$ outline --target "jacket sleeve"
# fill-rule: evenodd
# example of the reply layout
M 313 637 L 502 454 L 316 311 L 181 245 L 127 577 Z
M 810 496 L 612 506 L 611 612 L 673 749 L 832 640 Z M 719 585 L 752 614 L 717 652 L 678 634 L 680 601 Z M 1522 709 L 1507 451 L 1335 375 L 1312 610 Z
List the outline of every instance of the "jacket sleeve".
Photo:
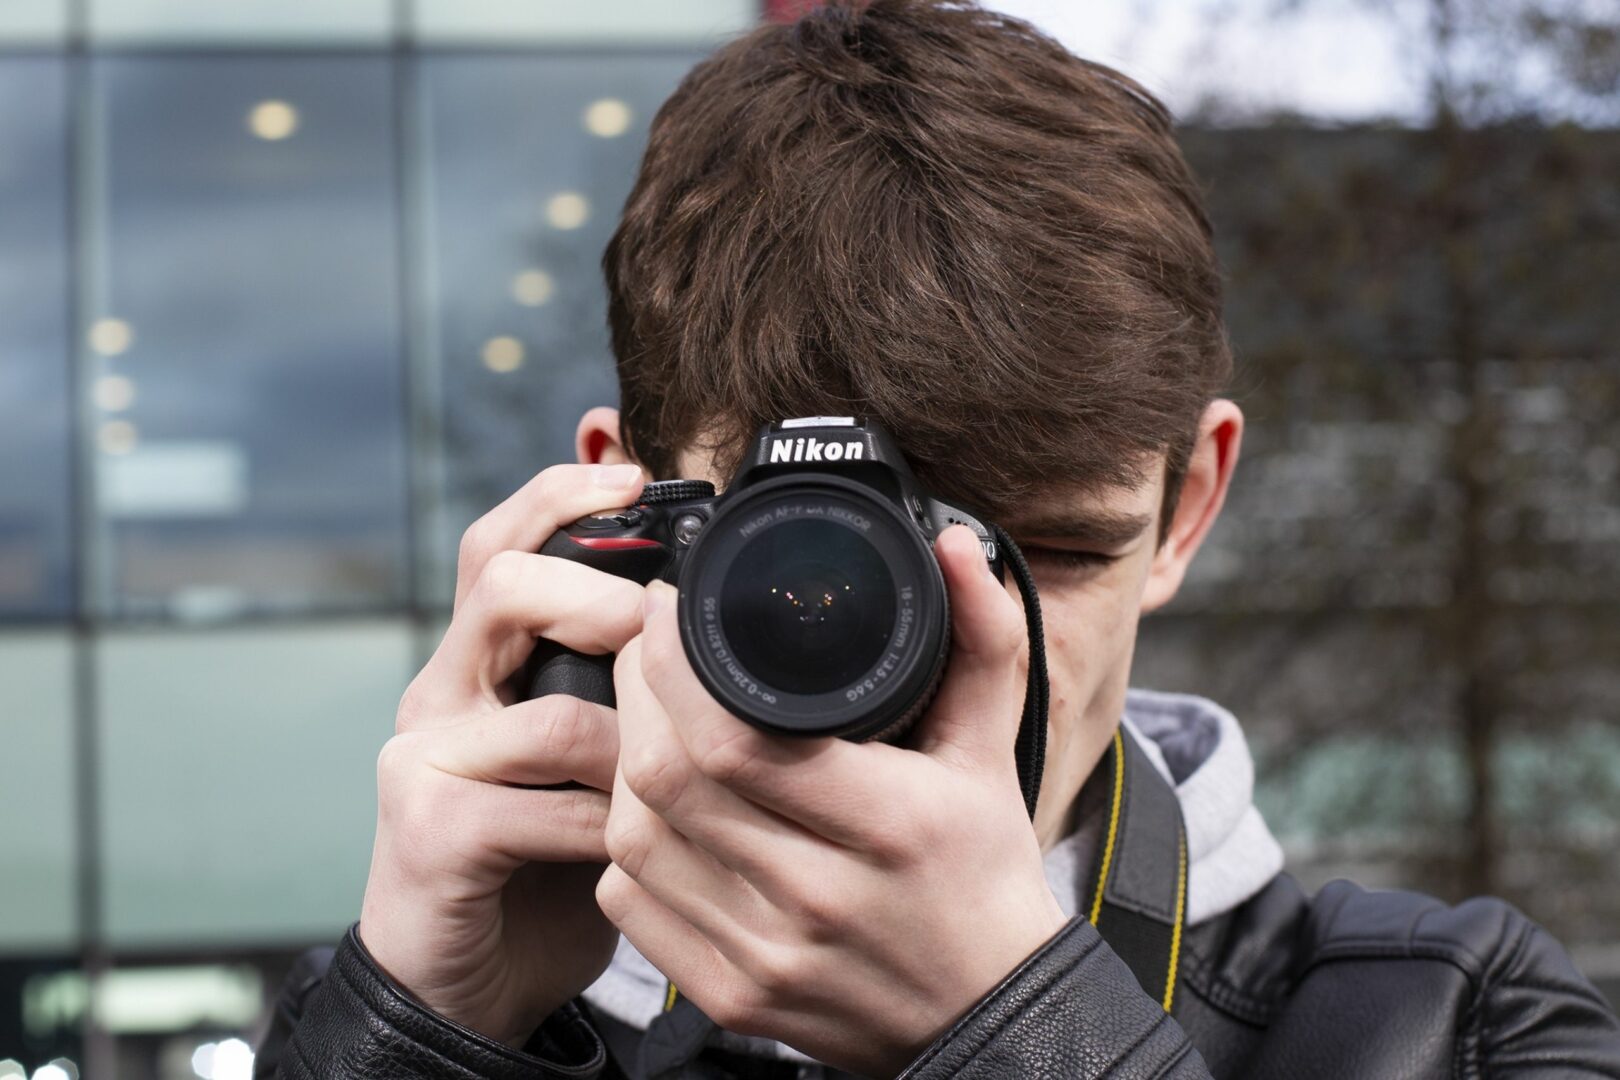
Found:
M 1478 1039 L 1477 1057 L 1489 1076 L 1515 1080 L 1550 1080 L 1554 1077 L 1586 1076 L 1620 1078 L 1620 1020 L 1574 965 L 1564 948 L 1545 929 L 1503 904 L 1511 930 L 1493 963 L 1487 968 L 1476 1012 Z
M 547 1080 L 608 1080 L 606 1048 L 573 1003 L 555 1012 L 520 1052 L 432 1013 L 392 982 L 370 957 L 352 927 L 337 949 L 307 953 L 287 979 L 255 1060 L 254 1080 Z
M 981 1080 L 1010 1077 L 1096 1078 L 1187 1080 L 1210 1080 L 1211 1073 L 1178 1024 L 1142 990 L 1134 975 L 1086 920 L 1078 917 L 1026 961 L 931 1046 L 902 1075 L 902 1080 L 940 1080 L 953 1076 Z

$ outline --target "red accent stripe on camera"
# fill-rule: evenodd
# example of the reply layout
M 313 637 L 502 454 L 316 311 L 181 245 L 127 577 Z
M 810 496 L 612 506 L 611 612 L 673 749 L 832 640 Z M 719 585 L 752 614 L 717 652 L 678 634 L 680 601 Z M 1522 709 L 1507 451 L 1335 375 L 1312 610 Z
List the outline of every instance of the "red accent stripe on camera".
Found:
M 590 537 L 570 536 L 576 544 L 597 550 L 620 550 L 662 546 L 658 540 L 642 538 L 616 537 Z

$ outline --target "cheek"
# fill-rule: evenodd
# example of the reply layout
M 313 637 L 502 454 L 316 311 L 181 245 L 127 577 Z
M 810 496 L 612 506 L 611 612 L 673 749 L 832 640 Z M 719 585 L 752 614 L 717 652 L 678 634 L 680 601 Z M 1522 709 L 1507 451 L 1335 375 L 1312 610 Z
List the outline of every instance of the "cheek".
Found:
M 1137 574 L 1114 574 L 1077 586 L 1041 588 L 1042 607 L 1053 715 L 1072 715 L 1076 707 L 1087 706 L 1098 695 L 1127 682 L 1138 620 L 1141 583 Z

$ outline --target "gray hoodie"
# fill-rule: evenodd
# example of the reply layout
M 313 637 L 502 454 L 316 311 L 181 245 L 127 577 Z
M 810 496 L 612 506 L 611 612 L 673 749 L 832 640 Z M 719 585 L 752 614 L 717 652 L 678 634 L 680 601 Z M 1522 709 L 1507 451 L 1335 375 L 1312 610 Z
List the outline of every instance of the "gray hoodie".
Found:
M 1142 746 L 1153 765 L 1174 785 L 1186 824 L 1189 856 L 1186 924 L 1191 926 L 1232 909 L 1260 891 L 1282 868 L 1282 851 L 1253 803 L 1254 768 L 1241 728 L 1232 714 L 1209 700 L 1194 696 L 1132 689 L 1128 692 L 1121 727 Z M 583 994 L 591 1005 L 642 1030 L 662 1011 L 666 979 L 622 936 L 610 968 Z M 1099 846 L 1106 815 L 1101 805 L 1086 805 L 1101 795 L 1099 784 L 1083 790 L 1077 830 L 1052 847 L 1043 858 L 1048 882 L 1065 914 L 1072 918 L 1080 909 L 1079 882 Z M 811 1066 L 800 1073 L 809 1080 L 818 1074 L 812 1059 L 779 1042 L 720 1031 L 717 1045 L 763 1057 L 799 1061 Z

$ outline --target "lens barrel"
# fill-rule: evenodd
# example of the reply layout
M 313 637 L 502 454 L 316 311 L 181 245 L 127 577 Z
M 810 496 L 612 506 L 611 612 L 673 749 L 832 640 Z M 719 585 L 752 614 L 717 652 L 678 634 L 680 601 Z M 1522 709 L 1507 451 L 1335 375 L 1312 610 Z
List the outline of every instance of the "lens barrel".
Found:
M 782 734 L 894 740 L 903 734 L 930 699 L 942 673 L 949 644 L 949 602 L 936 558 L 916 525 L 867 486 L 832 474 L 797 473 L 752 485 L 724 500 L 687 552 L 680 575 L 678 611 L 684 648 L 702 683 L 727 710 L 763 729 Z

